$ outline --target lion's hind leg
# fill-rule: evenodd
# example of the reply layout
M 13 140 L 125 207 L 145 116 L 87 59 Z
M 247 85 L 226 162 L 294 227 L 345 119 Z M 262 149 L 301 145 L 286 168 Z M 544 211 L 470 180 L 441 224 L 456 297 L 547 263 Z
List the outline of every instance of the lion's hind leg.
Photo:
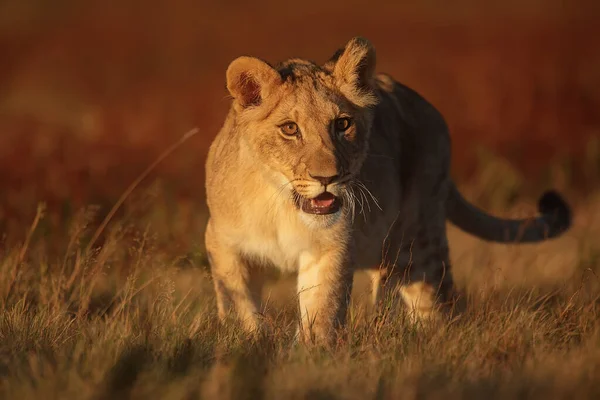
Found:
M 431 224 L 421 223 L 417 229 L 393 233 L 388 253 L 394 257 L 383 258 L 380 268 L 368 271 L 372 281 L 372 302 L 380 311 L 390 315 L 395 315 L 400 307 L 404 305 L 409 320 L 413 322 L 439 320 L 452 303 L 454 292 L 454 288 L 445 229 L 444 220 L 438 221 L 430 219 Z

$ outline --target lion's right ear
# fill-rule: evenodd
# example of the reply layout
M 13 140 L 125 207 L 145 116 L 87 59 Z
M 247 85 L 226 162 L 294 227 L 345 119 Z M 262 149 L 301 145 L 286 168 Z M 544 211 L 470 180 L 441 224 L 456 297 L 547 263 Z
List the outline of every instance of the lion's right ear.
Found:
M 377 100 L 374 94 L 375 83 L 376 52 L 370 41 L 365 38 L 359 37 L 355 37 L 348 42 L 343 49 L 338 50 L 327 64 L 331 68 L 339 88 L 350 100 L 361 106 L 365 107 L 375 104 Z
M 257 58 L 252 57 L 242 56 L 231 62 L 226 71 L 227 89 L 238 104 L 242 106 L 243 108 L 260 105 L 267 96 L 282 82 L 279 74 L 275 69 L 265 62 Z

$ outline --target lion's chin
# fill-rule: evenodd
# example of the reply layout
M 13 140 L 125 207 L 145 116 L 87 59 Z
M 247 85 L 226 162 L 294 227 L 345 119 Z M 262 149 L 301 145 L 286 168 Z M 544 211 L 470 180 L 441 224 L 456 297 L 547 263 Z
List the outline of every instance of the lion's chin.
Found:
M 310 214 L 299 210 L 299 215 L 304 224 L 311 229 L 318 230 L 328 229 L 334 227 L 341 220 L 342 212 L 341 208 L 336 212 L 328 214 Z

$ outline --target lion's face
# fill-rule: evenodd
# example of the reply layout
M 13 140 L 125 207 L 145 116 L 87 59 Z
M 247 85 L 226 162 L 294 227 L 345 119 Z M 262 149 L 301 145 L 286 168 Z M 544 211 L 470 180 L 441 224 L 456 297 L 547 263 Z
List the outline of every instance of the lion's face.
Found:
M 265 167 L 265 172 L 279 194 L 289 194 L 288 198 L 311 224 L 318 221 L 328 224 L 335 221 L 349 201 L 348 190 L 365 159 L 373 112 L 371 107 L 376 101 L 371 85 L 374 66 L 374 55 L 369 44 L 355 39 L 323 67 L 300 60 L 289 60 L 276 69 L 257 59 L 244 57 L 234 61 L 228 69 L 228 86 L 236 101 L 236 128 L 254 157 Z

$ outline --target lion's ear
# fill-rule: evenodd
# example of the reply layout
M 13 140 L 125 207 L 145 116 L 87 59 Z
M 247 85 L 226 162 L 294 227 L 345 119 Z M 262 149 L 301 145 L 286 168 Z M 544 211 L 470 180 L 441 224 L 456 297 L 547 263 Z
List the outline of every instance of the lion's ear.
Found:
M 361 106 L 368 106 L 376 103 L 376 98 L 374 94 L 375 80 L 376 54 L 373 46 L 367 39 L 360 37 L 355 37 L 348 42 L 343 49 L 340 49 L 332 58 L 330 62 L 333 63 L 333 74 L 340 89 L 350 100 Z
M 243 108 L 260 105 L 265 98 L 271 93 L 273 89 L 281 83 L 281 78 L 279 74 L 275 69 L 265 62 L 257 58 L 252 57 L 242 56 L 231 62 L 226 71 L 227 89 L 234 98 Z

